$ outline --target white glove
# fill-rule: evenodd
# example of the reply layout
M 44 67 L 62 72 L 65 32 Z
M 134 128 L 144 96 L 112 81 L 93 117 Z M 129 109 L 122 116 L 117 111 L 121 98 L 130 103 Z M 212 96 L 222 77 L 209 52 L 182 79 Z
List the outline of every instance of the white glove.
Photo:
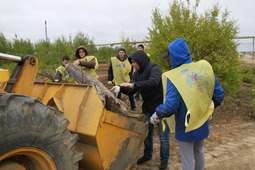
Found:
M 156 111 L 150 118 L 150 123 L 154 124 L 154 125 L 160 122 L 161 121 L 160 117 L 157 116 Z
M 54 82 L 59 82 L 59 80 L 57 79 L 55 79 Z
M 119 94 L 120 90 L 120 86 L 115 86 L 111 88 L 111 92 L 116 96 Z
M 112 81 L 108 81 L 108 84 L 112 84 Z
M 212 115 L 209 117 L 209 121 L 213 120 L 212 119 Z

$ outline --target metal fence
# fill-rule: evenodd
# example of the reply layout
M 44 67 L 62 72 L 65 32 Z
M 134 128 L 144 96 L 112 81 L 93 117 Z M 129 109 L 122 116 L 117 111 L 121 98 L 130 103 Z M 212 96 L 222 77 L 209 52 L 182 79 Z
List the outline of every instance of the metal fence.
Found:
M 241 37 L 237 37 L 233 39 L 239 44 L 238 49 L 239 52 L 246 52 L 255 53 L 254 42 L 255 44 L 255 36 L 239 36 Z M 122 42 L 118 42 L 118 43 L 100 44 L 95 45 L 98 47 L 103 46 L 116 46 L 124 44 Z M 150 41 L 136 41 L 132 42 L 128 42 L 128 43 L 136 45 L 139 44 L 143 44 L 150 43 Z
M 239 44 L 238 49 L 239 52 L 248 52 L 253 53 L 255 52 L 254 50 L 255 36 L 244 36 L 242 37 L 236 37 L 234 40 Z
M 234 41 L 238 43 L 238 49 L 237 47 L 238 52 L 247 54 L 252 56 L 252 60 L 254 60 L 255 56 L 255 46 L 254 48 L 255 42 L 255 36 L 239 36 L 234 38 Z M 96 46 L 98 47 L 107 46 L 119 46 L 123 44 L 124 43 L 118 42 L 120 43 L 101 44 L 97 44 Z M 151 42 L 149 41 L 136 41 L 132 42 L 127 42 L 134 45 L 135 46 L 139 44 L 146 44 Z
M 243 36 L 241 37 L 237 37 L 233 40 L 235 41 L 239 44 L 237 49 L 239 53 L 242 53 L 243 55 L 243 59 L 247 60 L 251 60 L 254 61 L 255 57 L 255 50 L 254 52 L 255 48 L 254 46 L 255 40 L 255 36 Z

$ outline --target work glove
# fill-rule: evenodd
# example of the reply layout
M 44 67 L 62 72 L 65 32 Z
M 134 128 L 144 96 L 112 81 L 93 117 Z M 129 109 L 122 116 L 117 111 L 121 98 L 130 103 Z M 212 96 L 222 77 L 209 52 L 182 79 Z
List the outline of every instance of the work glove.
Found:
M 108 81 L 108 84 L 112 84 L 112 81 Z
M 213 120 L 212 119 L 212 115 L 209 117 L 209 121 Z
M 111 88 L 111 92 L 116 96 L 119 94 L 120 90 L 120 86 L 115 86 Z
M 154 125 L 160 122 L 161 121 L 160 117 L 157 116 L 156 111 L 150 118 L 150 123 L 154 124 Z

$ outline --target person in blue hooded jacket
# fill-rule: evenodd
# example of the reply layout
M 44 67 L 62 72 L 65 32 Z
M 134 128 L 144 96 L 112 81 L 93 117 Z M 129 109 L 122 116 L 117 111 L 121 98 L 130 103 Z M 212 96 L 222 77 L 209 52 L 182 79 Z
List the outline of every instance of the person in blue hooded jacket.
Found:
M 209 119 L 211 116 L 214 109 L 222 103 L 224 96 L 224 92 L 213 72 L 211 65 L 207 61 L 203 60 L 196 62 L 192 62 L 189 49 L 185 39 L 179 38 L 168 45 L 168 57 L 170 57 L 170 62 L 173 70 L 166 72 L 162 75 L 162 80 L 165 98 L 164 99 L 164 103 L 158 106 L 155 112 L 150 119 L 151 123 L 158 123 L 162 118 L 165 119 L 173 115 L 175 121 L 168 121 L 170 126 L 175 123 L 175 139 L 176 137 L 181 157 L 183 170 L 200 170 L 204 169 L 204 150 L 203 152 L 204 139 L 208 137 L 209 133 Z
M 144 116 L 143 122 L 148 122 L 149 126 L 149 130 L 146 138 L 144 142 L 144 155 L 136 161 L 138 165 L 143 163 L 152 159 L 153 145 L 153 135 L 154 125 L 149 122 L 151 117 L 158 105 L 163 104 L 163 95 L 162 82 L 161 78 L 162 72 L 159 66 L 154 63 L 150 63 L 147 55 L 143 50 L 138 50 L 130 55 L 129 60 L 131 61 L 132 65 L 136 71 L 134 73 L 131 83 L 124 83 L 119 86 L 114 86 L 111 90 L 116 94 L 120 93 L 119 92 L 132 95 L 138 91 L 139 91 L 141 95 L 143 100 L 142 109 Z M 169 137 L 169 128 L 165 120 L 157 124 L 158 125 L 160 144 L 160 152 L 161 162 L 159 168 L 162 169 L 167 169 L 170 152 Z M 164 125 L 165 129 L 166 130 L 162 131 L 162 127 Z

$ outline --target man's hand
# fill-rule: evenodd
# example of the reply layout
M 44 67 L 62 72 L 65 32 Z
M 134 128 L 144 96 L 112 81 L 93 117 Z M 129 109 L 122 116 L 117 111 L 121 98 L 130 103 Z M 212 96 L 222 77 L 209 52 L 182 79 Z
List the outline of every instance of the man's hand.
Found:
M 154 125 L 160 122 L 161 121 L 160 116 L 159 118 L 156 114 L 156 111 L 150 118 L 150 123 L 154 124 Z
M 116 96 L 119 94 L 120 90 L 120 86 L 115 86 L 111 88 L 111 92 Z
M 132 88 L 134 87 L 134 84 L 132 83 L 124 83 L 120 85 L 120 86 Z
M 112 81 L 108 81 L 108 84 L 112 84 Z

